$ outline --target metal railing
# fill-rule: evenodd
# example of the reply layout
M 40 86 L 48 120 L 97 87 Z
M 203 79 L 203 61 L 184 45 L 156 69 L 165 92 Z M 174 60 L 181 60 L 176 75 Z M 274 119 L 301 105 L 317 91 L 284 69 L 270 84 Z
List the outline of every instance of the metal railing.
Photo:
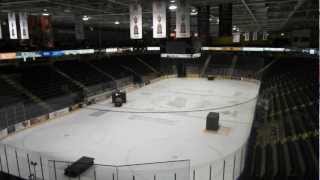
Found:
M 28 151 L 24 149 L 20 149 L 9 145 L 0 144 L 0 171 L 22 178 L 33 180 L 70 180 L 74 179 L 89 180 L 234 180 L 238 179 L 244 169 L 246 149 L 246 144 L 243 145 L 233 153 L 221 158 L 203 165 L 193 165 L 190 160 L 182 160 L 159 162 L 135 164 L 123 165 L 109 165 L 95 164 L 79 176 L 74 178 L 69 177 L 64 174 L 65 169 L 73 163 L 71 162 L 52 160 L 47 156 L 40 153 Z

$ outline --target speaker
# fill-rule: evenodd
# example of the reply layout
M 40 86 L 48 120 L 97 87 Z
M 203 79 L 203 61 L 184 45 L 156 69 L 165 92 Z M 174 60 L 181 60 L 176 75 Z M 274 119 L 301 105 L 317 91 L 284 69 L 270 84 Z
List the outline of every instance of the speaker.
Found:
M 215 112 L 211 112 L 207 115 L 206 128 L 208 130 L 212 130 L 217 131 L 219 128 L 219 113 Z
M 127 98 L 126 93 L 125 91 L 121 92 L 120 90 L 117 90 L 113 92 L 112 95 L 112 103 L 113 103 L 117 102 L 114 100 L 119 97 L 120 98 L 122 99 L 122 103 L 126 103 L 127 102 Z
M 209 79 L 207 80 L 214 80 L 216 78 L 214 76 L 210 75 L 209 74 L 207 78 Z

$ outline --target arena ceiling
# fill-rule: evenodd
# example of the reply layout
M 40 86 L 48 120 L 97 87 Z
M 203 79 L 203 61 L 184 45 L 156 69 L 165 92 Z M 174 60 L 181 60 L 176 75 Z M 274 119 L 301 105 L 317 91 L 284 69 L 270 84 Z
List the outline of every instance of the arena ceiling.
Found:
M 251 31 L 255 30 L 276 31 L 297 28 L 308 28 L 313 27 L 318 24 L 319 17 L 318 0 L 191 0 L 192 8 L 209 5 L 211 8 L 210 20 L 213 31 L 217 30 L 219 11 L 218 4 L 229 2 L 233 3 L 233 25 L 239 27 L 241 31 Z M 2 18 L 6 18 L 7 11 L 25 11 L 35 15 L 45 13 L 50 13 L 55 24 L 73 24 L 75 15 L 83 16 L 86 15 L 90 18 L 85 24 L 107 27 L 115 27 L 128 28 L 129 20 L 128 6 L 132 0 L 2 0 L 0 3 L 0 13 Z M 152 17 L 151 0 L 142 0 L 143 9 L 144 27 L 152 27 Z M 116 25 L 114 21 L 118 21 L 121 23 Z M 196 15 L 191 18 L 195 19 Z M 173 0 L 168 0 L 168 3 Z M 174 25 L 174 20 L 171 20 Z

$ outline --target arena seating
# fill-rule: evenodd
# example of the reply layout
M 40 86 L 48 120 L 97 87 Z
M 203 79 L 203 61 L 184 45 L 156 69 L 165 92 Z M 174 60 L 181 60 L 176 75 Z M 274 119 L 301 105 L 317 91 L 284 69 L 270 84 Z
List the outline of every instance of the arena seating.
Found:
M 255 119 L 249 143 L 255 148 L 248 148 L 245 171 L 243 175 L 246 178 L 273 179 L 288 179 L 292 178 L 305 179 L 313 179 L 318 176 L 319 171 L 318 164 L 319 149 L 318 145 L 318 118 L 317 97 L 315 92 L 316 84 L 314 80 L 316 71 L 311 70 L 318 65 L 311 62 L 304 63 L 303 60 L 280 60 L 265 73 L 262 81 Z M 268 102 L 262 106 L 260 102 Z M 266 158 L 268 161 L 261 161 Z M 286 71 L 283 71 L 284 67 L 286 67 Z
M 18 82 L 27 89 L 42 100 L 50 105 L 53 110 L 57 110 L 71 105 L 79 101 L 79 92 L 82 90 L 74 84 L 71 83 L 65 78 L 54 71 L 51 66 L 46 65 L 44 66 L 34 66 L 20 69 L 20 75 L 16 79 L 17 83 Z
M 24 93 L 19 91 L 15 87 L 10 84 L 7 83 L 3 78 L 0 78 L 0 94 L 2 95 L 0 98 L 0 119 L 4 120 L 6 121 L 1 121 L 1 125 L 0 128 L 4 128 L 8 126 L 14 125 L 15 123 L 20 122 L 26 119 L 30 119 L 41 115 L 47 112 L 45 109 L 37 104 L 29 97 Z
M 159 56 L 158 58 L 151 56 L 142 56 L 138 57 L 126 56 L 119 56 L 114 58 L 114 61 L 117 61 L 120 65 L 123 68 L 130 72 L 132 76 L 134 76 L 135 83 L 136 82 L 144 82 L 150 80 L 150 78 L 154 78 L 158 75 L 149 68 L 151 67 L 157 70 L 160 68 L 156 65 L 154 65 L 158 63 L 152 62 L 153 61 L 151 60 L 160 62 L 159 61 Z M 143 62 L 143 63 L 141 62 L 142 60 Z
M 129 77 L 133 75 L 142 82 L 148 78 L 156 78 L 150 67 L 154 68 L 155 71 L 160 71 L 159 56 L 150 55 L 139 56 L 139 60 L 130 56 L 124 56 L 114 57 L 98 60 L 83 60 L 53 61 L 52 63 L 42 62 L 29 62 L 16 65 L 0 66 L 0 118 L 5 120 L 0 122 L 0 130 L 4 128 L 13 126 L 14 124 L 40 116 L 75 104 L 83 100 L 83 97 L 98 94 L 107 90 L 112 90 L 116 88 L 114 81 L 120 79 Z M 129 67 L 125 69 L 123 66 Z
M 57 62 L 53 65 L 68 75 L 72 78 L 86 86 L 96 85 L 97 84 L 106 82 L 110 82 L 110 78 L 97 71 L 83 62 L 76 60 L 72 60 L 74 61 L 67 61 Z
M 130 72 L 129 72 L 121 67 L 118 63 L 114 62 L 111 58 L 106 58 L 104 59 L 96 60 L 92 61 L 92 65 L 93 65 L 98 68 L 107 73 L 116 79 L 119 79 L 124 78 L 130 76 Z
M 231 54 L 215 54 L 215 55 L 211 60 L 205 72 L 205 75 L 215 75 L 231 77 L 246 78 L 253 78 L 258 79 L 257 75 L 256 73 L 262 68 L 264 63 L 264 59 L 259 57 L 251 57 L 243 55 L 240 55 L 234 56 Z
M 0 95 L 1 93 L 0 100 L 0 108 L 4 107 L 9 106 L 12 104 L 14 104 L 20 102 L 22 100 L 24 101 L 28 99 L 29 98 L 20 93 L 14 88 L 7 83 L 2 79 L 0 77 L 0 85 L 1 83 L 0 90 Z

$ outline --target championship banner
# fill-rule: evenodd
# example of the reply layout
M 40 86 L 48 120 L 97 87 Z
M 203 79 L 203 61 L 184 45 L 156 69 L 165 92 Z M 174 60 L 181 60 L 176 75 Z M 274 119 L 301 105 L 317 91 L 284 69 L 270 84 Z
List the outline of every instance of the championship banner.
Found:
M 258 32 L 254 31 L 256 32 L 253 32 L 253 38 L 252 36 L 253 41 L 256 41 L 258 38 Z
M 8 12 L 8 23 L 9 27 L 10 39 L 18 39 L 17 31 L 16 18 L 15 13 L 10 12 L 9 14 Z
M 0 39 L 2 39 L 3 38 L 2 33 L 2 22 L 0 20 Z
M 188 0 L 179 0 L 177 1 L 177 5 L 176 20 L 176 37 L 179 38 L 189 38 L 190 36 L 190 6 L 188 2 Z
M 166 2 L 158 0 L 155 0 L 153 3 L 153 38 L 166 38 Z
M 131 39 L 142 39 L 142 8 L 140 4 L 131 4 L 129 8 L 130 8 L 130 35 Z
M 246 32 L 244 33 L 245 41 L 249 41 L 250 39 L 250 32 Z
M 80 16 L 76 16 L 75 19 L 75 38 L 78 40 L 83 40 L 85 39 L 84 28 L 83 22 Z
M 28 16 L 26 12 L 20 12 L 19 15 L 20 31 L 21 35 L 21 39 L 29 39 L 28 23 Z
M 234 34 L 233 32 L 233 42 L 235 43 L 239 43 L 240 41 L 240 33 L 239 32 L 235 32 Z
M 51 17 L 49 16 L 41 16 L 40 19 L 40 28 L 42 36 L 41 38 L 42 42 L 42 46 L 48 48 L 53 48 L 54 46 L 53 27 L 52 29 Z

